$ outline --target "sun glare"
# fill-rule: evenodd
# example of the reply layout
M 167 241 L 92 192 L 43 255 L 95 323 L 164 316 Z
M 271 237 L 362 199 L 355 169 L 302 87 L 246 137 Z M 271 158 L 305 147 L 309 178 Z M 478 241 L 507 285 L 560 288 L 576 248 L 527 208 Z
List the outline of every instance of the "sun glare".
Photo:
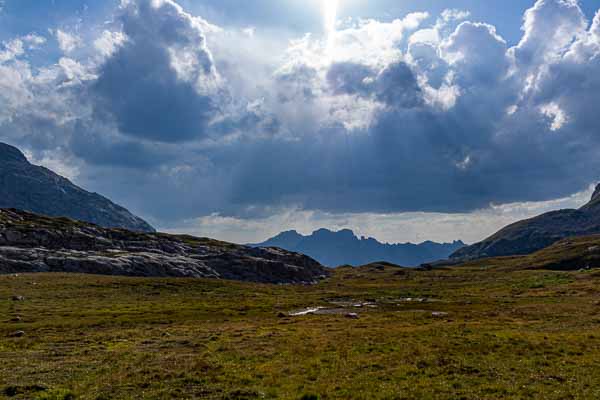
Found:
M 339 0 L 322 0 L 323 4 L 322 4 L 324 16 L 325 31 L 327 36 L 328 48 L 332 47 L 336 29 L 337 13 L 338 12 Z

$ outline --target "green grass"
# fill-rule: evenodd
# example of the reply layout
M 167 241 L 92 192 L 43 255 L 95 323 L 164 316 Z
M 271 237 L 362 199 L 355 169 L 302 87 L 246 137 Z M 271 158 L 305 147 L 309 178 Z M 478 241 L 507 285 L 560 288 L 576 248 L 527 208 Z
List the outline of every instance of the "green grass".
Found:
M 0 276 L 0 397 L 19 399 L 113 399 L 118 398 L 289 399 L 600 399 L 600 273 L 593 271 L 569 272 L 510 269 L 506 263 L 489 269 L 487 261 L 445 270 L 405 272 L 391 267 L 341 268 L 331 278 L 317 286 L 275 286 L 205 280 L 148 279 L 51 274 Z M 350 310 L 361 315 L 355 320 L 337 314 L 282 318 L 277 314 L 311 306 L 329 306 L 336 300 L 375 301 L 379 307 Z M 426 302 L 401 301 L 409 297 L 430 299 Z M 19 329 L 27 334 L 20 338 L 8 337 Z M 23 303 L 10 300 L 13 295 L 25 296 Z M 431 312 L 446 312 L 447 316 L 433 317 Z M 23 321 L 11 322 L 18 314 Z

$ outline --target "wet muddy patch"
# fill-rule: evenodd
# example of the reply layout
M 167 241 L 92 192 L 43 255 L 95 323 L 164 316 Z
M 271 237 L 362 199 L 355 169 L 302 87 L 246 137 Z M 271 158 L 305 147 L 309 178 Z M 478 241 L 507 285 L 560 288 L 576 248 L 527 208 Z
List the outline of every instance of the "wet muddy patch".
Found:
M 418 305 L 440 301 L 438 300 L 422 297 L 405 297 L 403 298 L 372 299 L 362 300 L 347 298 L 337 298 L 325 300 L 323 305 L 313 306 L 281 313 L 281 316 L 294 317 L 298 317 L 316 315 L 341 315 L 345 316 L 352 315 L 358 318 L 360 314 L 378 311 L 391 311 L 407 313 L 428 313 L 435 317 L 442 317 L 448 315 L 439 311 L 410 307 L 411 304 Z
M 291 317 L 297 317 L 311 315 L 343 315 L 347 314 L 352 313 L 353 310 L 348 308 L 339 308 L 317 307 L 310 307 L 307 308 L 290 312 L 287 315 Z

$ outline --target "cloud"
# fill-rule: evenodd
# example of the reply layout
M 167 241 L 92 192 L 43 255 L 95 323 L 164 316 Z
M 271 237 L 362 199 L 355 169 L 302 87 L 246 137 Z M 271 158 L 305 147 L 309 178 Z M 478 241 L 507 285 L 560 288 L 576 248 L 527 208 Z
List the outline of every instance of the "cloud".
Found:
M 377 89 L 376 96 L 377 100 L 391 107 L 410 108 L 416 107 L 422 104 L 421 89 L 412 71 L 406 63 L 402 62 L 398 62 L 389 65 L 383 69 L 377 78 L 376 85 Z
M 495 27 L 487 24 L 467 22 L 462 22 L 456 30 L 441 46 L 444 57 L 455 71 L 460 79 L 458 83 L 463 87 L 496 86 L 499 81 L 507 76 L 510 61 L 506 55 L 507 48 L 506 41 L 496 33 Z
M 384 214 L 362 213 L 358 214 L 342 213 L 333 213 L 295 209 L 274 210 L 268 216 L 252 219 L 244 219 L 221 215 L 217 213 L 164 226 L 167 231 L 175 233 L 186 233 L 199 236 L 210 235 L 218 239 L 229 240 L 238 243 L 257 243 L 281 233 L 283 227 L 296 230 L 302 234 L 307 235 L 318 229 L 323 228 L 334 230 L 351 229 L 359 236 L 374 237 L 382 242 L 393 243 L 420 243 L 426 240 L 441 242 L 461 239 L 467 243 L 473 243 L 492 234 L 508 224 L 557 209 L 578 208 L 588 202 L 595 187 L 590 187 L 585 190 L 564 198 L 543 202 L 514 203 L 501 205 L 493 205 L 488 208 L 464 214 L 424 213 L 420 212 L 412 213 Z
M 303 59 L 311 72 L 287 76 L 288 81 L 301 83 L 304 104 L 308 101 L 314 108 L 327 110 L 319 133 L 307 133 L 301 124 L 288 126 L 288 130 L 296 133 L 296 141 L 262 143 L 257 148 L 245 147 L 246 152 L 258 151 L 258 155 L 245 157 L 238 183 L 241 193 L 235 193 L 236 198 L 245 198 L 248 205 L 297 203 L 306 208 L 343 212 L 390 212 L 418 210 L 443 211 L 467 211 L 497 202 L 545 199 L 568 194 L 597 179 L 591 167 L 598 164 L 584 147 L 580 147 L 581 139 L 570 134 L 546 142 L 545 133 L 569 126 L 573 119 L 572 113 L 561 101 L 550 107 L 552 95 L 542 99 L 539 92 L 532 96 L 522 97 L 526 77 L 539 59 L 522 60 L 515 66 L 513 56 L 526 48 L 539 54 L 564 46 L 548 47 L 540 42 L 541 51 L 524 39 L 517 48 L 509 49 L 506 42 L 490 24 L 467 22 L 462 23 L 443 40 L 426 43 L 417 50 L 415 41 L 409 44 L 408 58 L 396 46 L 394 55 L 384 60 L 380 56 L 374 64 L 369 50 L 354 52 L 350 59 L 337 49 L 334 63 L 322 73 L 318 63 L 312 61 L 320 51 L 314 42 L 303 43 L 301 56 L 293 57 L 298 72 L 298 58 Z M 371 107 L 370 123 L 362 131 L 344 132 L 335 129 L 336 102 L 327 98 L 330 92 L 338 99 L 355 98 L 342 104 L 347 109 L 360 99 L 368 96 L 387 107 Z M 564 14 L 562 1 L 538 3 L 528 14 L 524 29 L 531 37 L 542 29 L 538 10 L 547 8 L 551 12 Z M 544 79 L 540 81 L 560 92 L 575 83 Z M 399 67 L 396 81 L 382 78 L 395 67 Z M 577 17 L 581 11 L 568 5 L 572 17 Z M 267 165 L 278 165 L 278 171 L 269 173 Z M 567 160 L 566 165 L 557 162 L 558 153 Z M 355 28 L 338 32 L 339 37 L 344 37 Z M 323 90 L 322 78 L 331 91 Z M 598 76 L 589 70 L 585 76 Z M 548 58 L 541 60 L 550 68 Z M 401 96 L 384 96 L 394 92 Z M 283 127 L 293 121 L 285 119 Z M 321 115 L 313 109 L 311 115 Z
M 514 57 L 520 66 L 536 66 L 557 60 L 576 38 L 580 37 L 584 34 L 587 27 L 587 21 L 576 0 L 538 0 L 533 7 L 527 10 L 525 14 L 523 29 L 524 35 L 519 43 L 513 50 Z
M 357 95 L 365 97 L 370 95 L 374 100 L 391 107 L 410 108 L 420 105 L 422 101 L 421 89 L 412 71 L 406 63 L 398 62 L 390 64 L 378 72 L 366 65 L 349 62 L 339 62 L 331 65 L 326 74 L 327 83 L 334 94 Z
M 469 11 L 456 9 L 447 9 L 442 12 L 441 16 L 441 20 L 446 23 L 453 21 L 458 21 L 463 20 L 469 18 L 471 14 Z
M 79 34 L 87 39 L 80 48 L 39 67 L 27 61 L 37 45 L 34 39 L 16 38 L 0 47 L 0 131 L 9 141 L 26 146 L 39 161 L 50 151 L 58 151 L 77 171 L 77 182 L 131 206 L 160 224 L 211 217 L 212 230 L 219 221 L 253 225 L 252 221 L 269 219 L 290 209 L 328 219 L 352 215 L 352 221 L 384 221 L 384 216 L 408 213 L 441 213 L 477 213 L 504 204 L 545 201 L 579 192 L 598 179 L 600 141 L 596 109 L 600 99 L 600 13 L 589 25 L 574 0 L 539 0 L 525 15 L 522 40 L 512 49 L 491 24 L 470 21 L 468 12 L 447 11 L 428 24 L 428 13 L 416 13 L 392 21 L 360 20 L 342 23 L 331 46 L 320 35 L 308 34 L 289 42 L 258 26 L 250 36 L 243 28 L 218 28 L 169 0 L 127 0 L 116 10 L 113 21 Z M 444 219 L 458 226 L 458 220 L 447 215 Z M 274 219 L 274 224 L 293 220 Z
M 358 94 L 367 95 L 371 90 L 374 73 L 373 69 L 365 65 L 349 62 L 340 62 L 331 65 L 326 76 L 327 82 L 334 94 L 349 94 L 351 95 Z
M 126 40 L 118 40 L 120 36 L 103 34 L 101 41 L 97 42 L 104 54 L 111 54 L 99 68 L 98 77 L 92 89 L 97 98 L 99 111 L 113 117 L 121 132 L 132 137 L 168 143 L 186 141 L 206 135 L 208 126 L 218 111 L 218 105 L 213 98 L 218 91 L 219 79 L 211 54 L 206 46 L 202 20 L 184 12 L 180 6 L 169 0 L 123 1 L 119 17 Z M 121 45 L 115 50 L 116 45 Z
M 59 48 L 66 54 L 72 53 L 75 50 L 82 45 L 82 40 L 75 34 L 69 33 L 64 31 L 58 28 L 55 32 L 56 39 L 58 42 Z
M 102 57 L 107 58 L 113 55 L 117 49 L 123 45 L 126 40 L 126 36 L 120 31 L 116 31 L 104 30 L 100 36 L 94 40 L 94 46 L 99 53 Z
M 35 49 L 42 45 L 46 42 L 46 39 L 36 34 L 30 34 L 8 41 L 2 42 L 2 45 L 0 53 L 0 64 L 14 60 L 24 54 L 26 50 Z
M 554 103 L 548 103 L 540 106 L 540 110 L 542 114 L 550 119 L 550 130 L 555 131 L 560 130 L 564 124 L 568 122 L 568 117 L 558 104 Z

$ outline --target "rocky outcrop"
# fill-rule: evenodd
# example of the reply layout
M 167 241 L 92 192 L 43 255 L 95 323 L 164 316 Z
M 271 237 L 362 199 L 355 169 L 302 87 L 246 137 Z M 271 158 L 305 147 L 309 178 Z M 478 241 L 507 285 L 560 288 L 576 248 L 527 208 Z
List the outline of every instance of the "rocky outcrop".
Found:
M 327 270 L 316 261 L 304 255 L 275 248 L 254 248 L 222 242 L 211 239 L 153 233 L 134 232 L 120 229 L 110 229 L 65 218 L 52 218 L 12 209 L 1 209 L 0 214 L 0 273 L 51 272 L 63 272 L 150 277 L 194 277 L 226 279 L 268 283 L 313 283 L 327 275 Z
M 154 228 L 140 218 L 132 214 L 126 209 L 112 202 L 99 194 L 88 192 L 75 185 L 68 180 L 45 168 L 30 164 L 22 152 L 15 147 L 0 143 L 0 208 L 15 208 L 51 216 L 63 216 L 85 221 L 106 227 L 114 227 L 143 232 L 153 232 Z
M 461 249 L 452 254 L 450 259 L 456 262 L 492 257 L 530 254 L 547 247 L 565 238 L 600 234 L 600 185 L 598 185 L 590 202 L 578 210 L 570 209 L 550 212 L 527 220 L 520 221 L 506 227 L 483 241 Z

